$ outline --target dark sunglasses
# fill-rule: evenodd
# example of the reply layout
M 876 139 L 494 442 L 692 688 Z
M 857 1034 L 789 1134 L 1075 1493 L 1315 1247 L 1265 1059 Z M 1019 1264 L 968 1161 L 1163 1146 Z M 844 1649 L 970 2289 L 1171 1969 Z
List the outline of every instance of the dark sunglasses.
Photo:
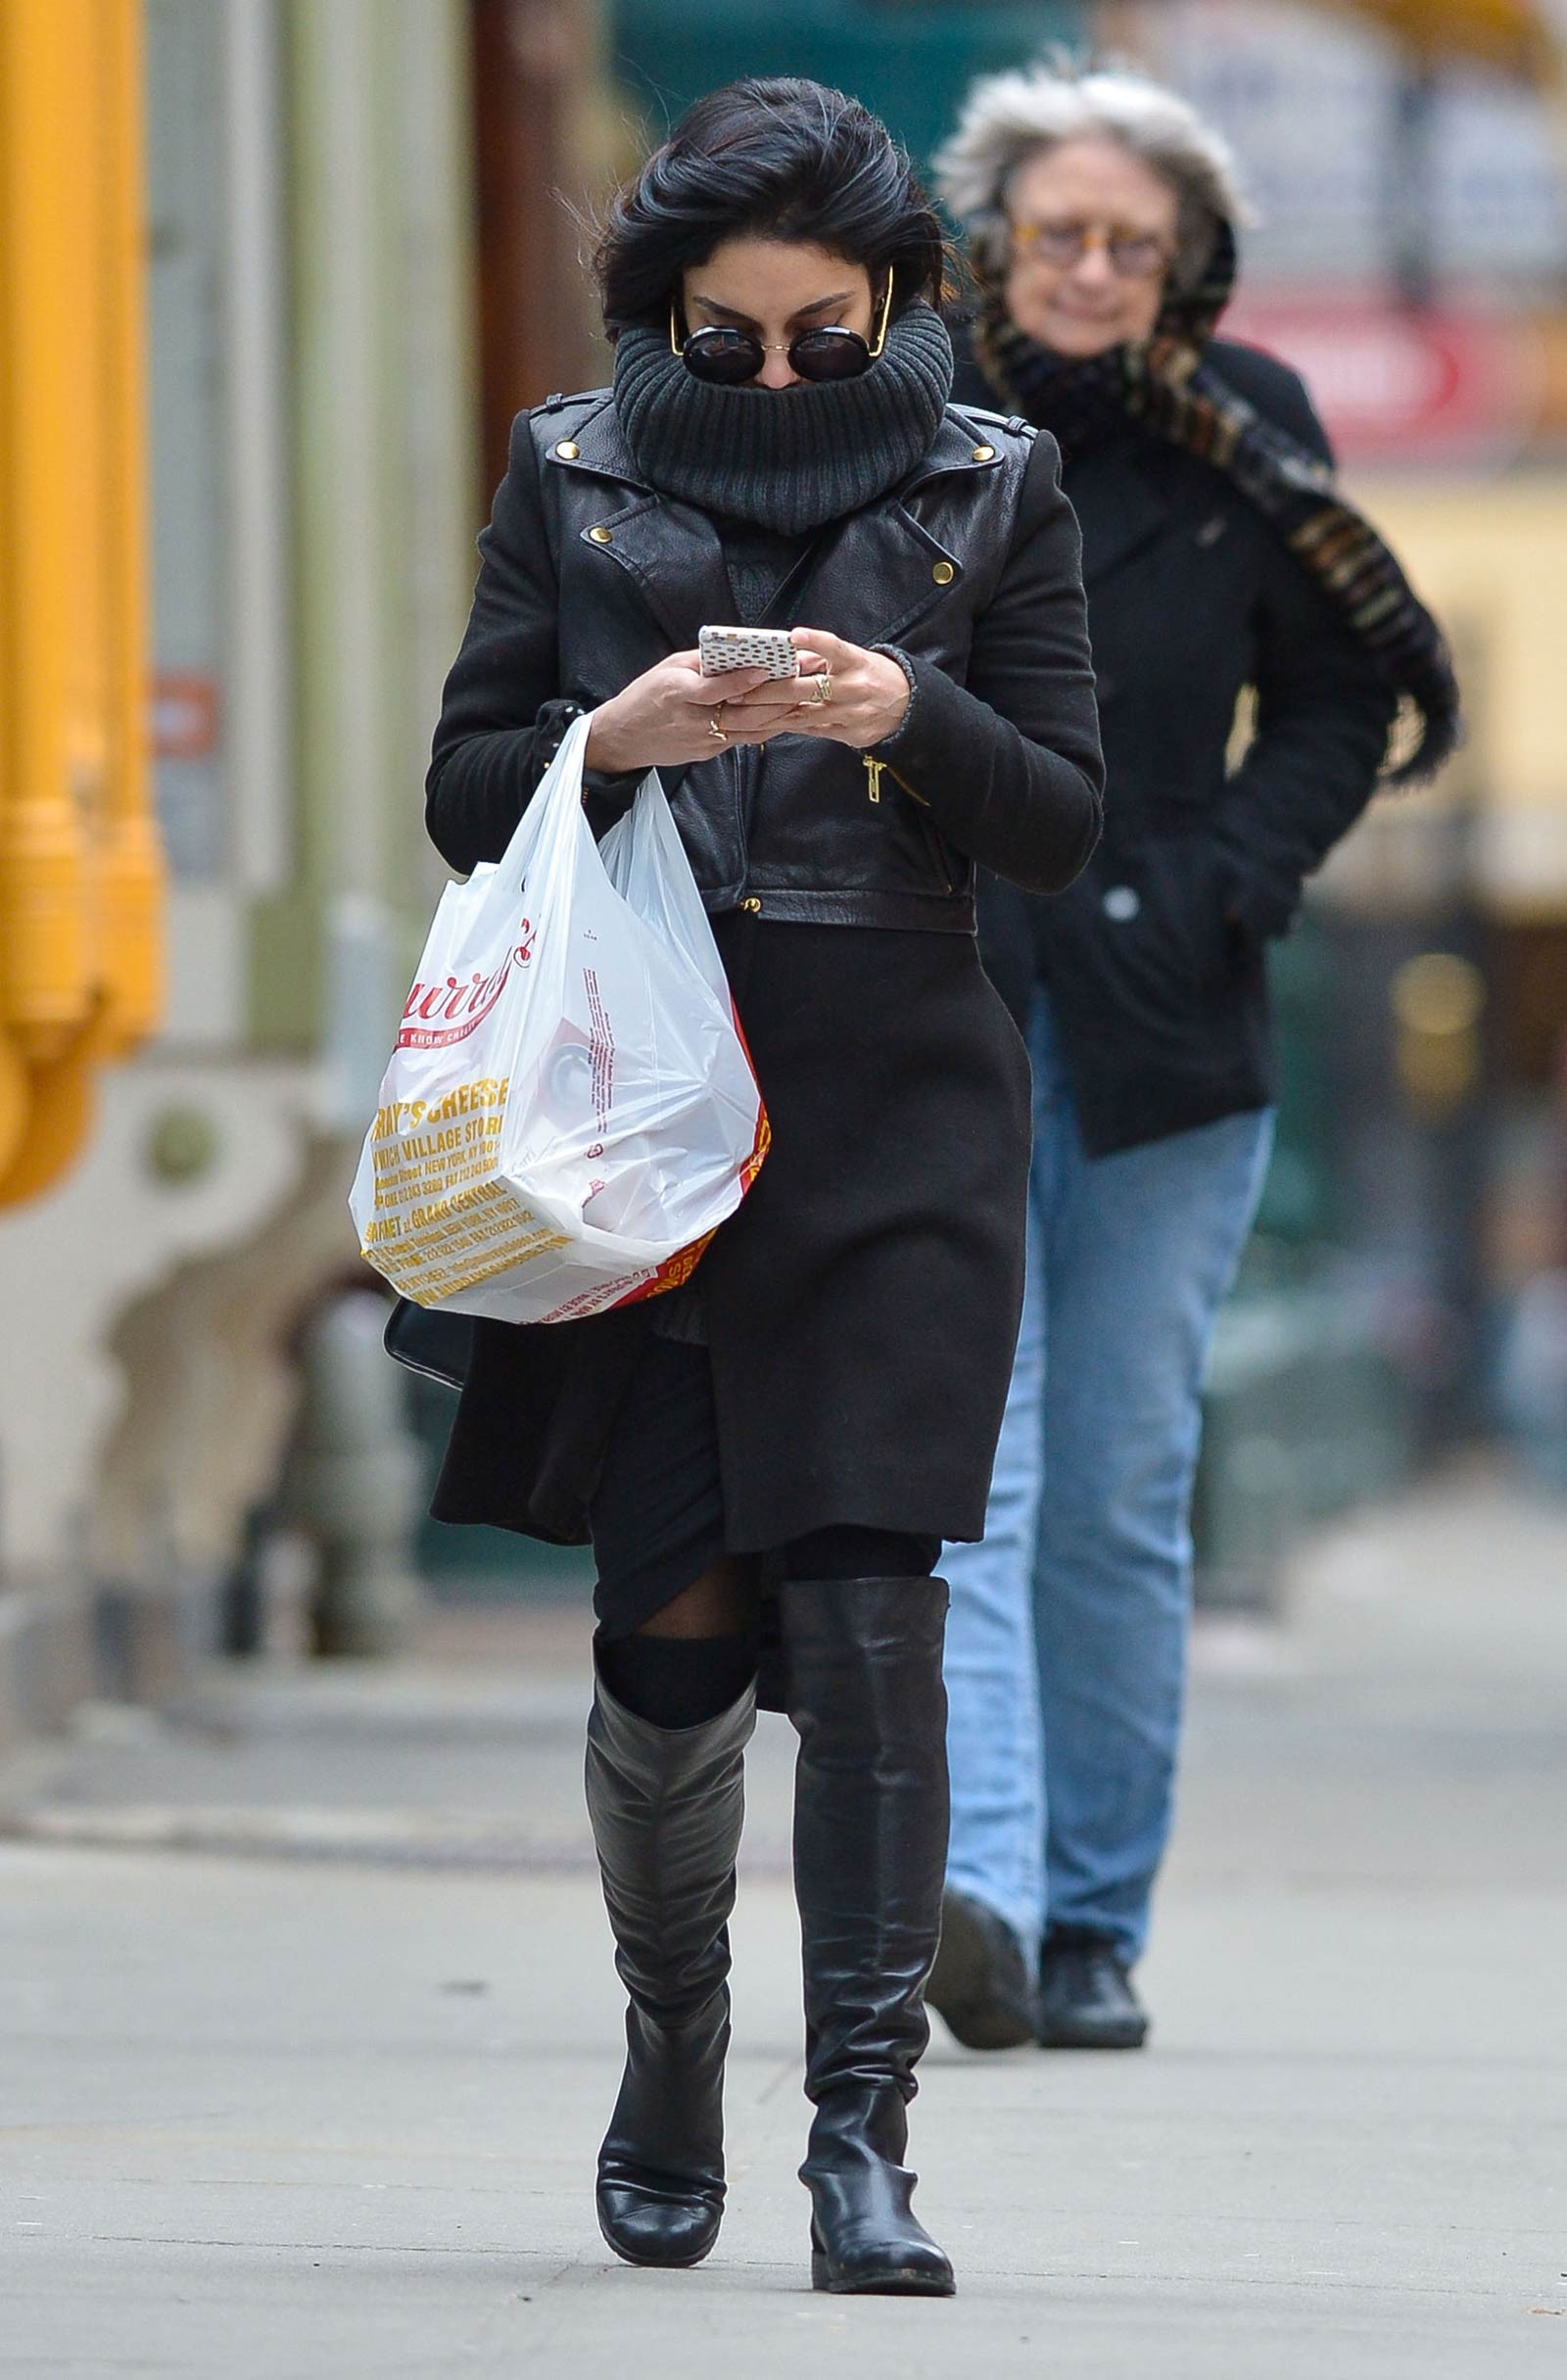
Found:
M 886 338 L 894 282 L 889 274 L 875 345 L 869 344 L 859 333 L 834 325 L 801 331 L 788 345 L 764 343 L 755 333 L 729 327 L 705 326 L 680 340 L 675 303 L 671 302 L 670 336 L 672 354 L 681 355 L 690 374 L 713 385 L 737 386 L 753 380 L 762 372 L 768 353 L 784 352 L 796 377 L 809 382 L 840 382 L 862 375 L 882 353 Z

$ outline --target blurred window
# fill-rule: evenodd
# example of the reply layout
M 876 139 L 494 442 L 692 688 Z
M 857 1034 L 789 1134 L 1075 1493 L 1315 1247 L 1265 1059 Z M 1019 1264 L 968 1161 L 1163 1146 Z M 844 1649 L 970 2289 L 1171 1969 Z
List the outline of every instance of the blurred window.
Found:
M 170 868 L 177 879 L 215 884 L 229 865 L 230 838 L 224 794 L 221 690 L 224 643 L 223 317 L 226 215 L 222 146 L 224 12 L 207 0 L 150 0 L 146 11 L 150 231 L 150 402 L 154 673 L 152 733 L 157 802 Z

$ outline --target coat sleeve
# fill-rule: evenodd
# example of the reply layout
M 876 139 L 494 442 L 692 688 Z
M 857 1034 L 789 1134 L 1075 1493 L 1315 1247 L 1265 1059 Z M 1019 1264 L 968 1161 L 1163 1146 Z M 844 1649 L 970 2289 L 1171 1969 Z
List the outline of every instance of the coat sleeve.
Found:
M 962 851 L 1025 890 L 1059 892 L 1079 873 L 1093 849 L 1101 829 L 1104 775 L 1081 572 L 1081 540 L 1074 514 L 1061 487 L 1059 450 L 1042 432 L 1029 456 L 1011 550 L 991 602 L 976 621 L 966 688 L 928 662 L 898 653 L 914 688 L 910 708 L 896 733 L 873 748 L 911 793 L 927 805 L 943 833 Z
M 1278 538 L 1272 538 L 1256 615 L 1257 730 L 1254 740 L 1212 813 L 1211 833 L 1226 882 L 1226 912 L 1237 927 L 1256 939 L 1283 934 L 1292 923 L 1306 881 L 1359 816 L 1374 790 L 1396 703 L 1390 685 L 1325 595 Z M 1289 373 L 1289 390 L 1274 392 L 1268 409 L 1300 443 L 1330 463 L 1332 451 L 1300 379 Z
M 513 423 L 507 472 L 497 494 L 490 521 L 478 540 L 481 569 L 462 644 L 446 682 L 426 784 L 426 822 L 432 842 L 459 874 L 501 857 L 528 802 L 553 758 L 577 706 L 560 696 L 558 661 L 558 586 L 544 514 L 537 456 L 526 413 Z M 640 780 L 589 777 L 589 791 L 622 806 Z

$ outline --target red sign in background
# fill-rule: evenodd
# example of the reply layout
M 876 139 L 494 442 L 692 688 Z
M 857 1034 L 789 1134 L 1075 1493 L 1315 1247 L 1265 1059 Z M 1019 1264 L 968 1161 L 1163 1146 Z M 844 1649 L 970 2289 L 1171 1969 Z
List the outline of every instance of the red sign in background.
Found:
M 208 757 L 216 747 L 218 737 L 218 695 L 214 679 L 204 674 L 180 671 L 158 671 L 153 676 L 150 698 L 150 744 L 157 758 L 199 759 Z
M 1261 347 L 1302 372 L 1341 458 L 1351 461 L 1498 465 L 1511 458 L 1528 440 L 1539 410 L 1538 347 L 1531 323 L 1447 309 L 1416 312 L 1358 297 L 1335 301 L 1316 295 L 1301 300 L 1240 300 L 1223 318 L 1222 333 Z

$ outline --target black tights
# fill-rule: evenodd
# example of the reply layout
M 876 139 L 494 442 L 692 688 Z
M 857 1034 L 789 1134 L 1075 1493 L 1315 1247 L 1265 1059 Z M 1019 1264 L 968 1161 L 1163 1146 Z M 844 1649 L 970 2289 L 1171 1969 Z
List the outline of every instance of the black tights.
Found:
M 813 1533 L 744 1566 L 749 1613 L 744 1628 L 709 1635 L 669 1635 L 641 1630 L 626 1637 L 596 1640 L 598 1671 L 610 1693 L 635 1715 L 667 1730 L 700 1725 L 731 1707 L 756 1674 L 761 1623 L 762 1581 L 929 1577 L 940 1554 L 937 1539 L 842 1525 Z

